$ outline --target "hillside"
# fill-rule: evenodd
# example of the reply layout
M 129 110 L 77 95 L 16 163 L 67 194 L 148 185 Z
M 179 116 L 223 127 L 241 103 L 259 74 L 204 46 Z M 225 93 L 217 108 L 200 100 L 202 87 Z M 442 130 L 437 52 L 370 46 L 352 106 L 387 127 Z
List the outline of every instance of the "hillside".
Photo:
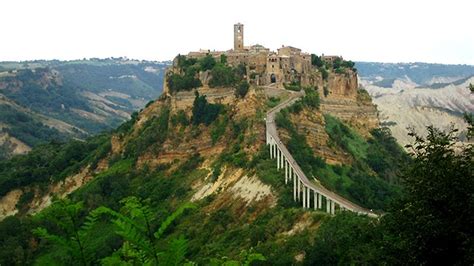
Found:
M 357 66 L 360 74 L 360 83 L 369 93 L 378 107 L 382 124 L 390 128 L 394 136 L 402 146 L 406 145 L 410 140 L 407 128 L 412 128 L 423 136 L 426 125 L 433 125 L 438 128 L 448 130 L 453 123 L 460 131 L 461 140 L 466 141 L 467 125 L 463 117 L 463 113 L 474 113 L 473 97 L 468 87 L 470 83 L 474 83 L 474 67 L 465 65 L 448 65 L 417 63 L 399 64 L 364 63 L 358 62 Z
M 165 63 L 146 62 L 121 59 L 93 59 L 74 61 L 35 61 L 18 63 L 14 62 L 0 62 L 0 96 L 1 126 L 0 157 L 8 157 L 12 154 L 22 154 L 37 145 L 52 140 L 62 141 L 66 139 L 75 138 L 83 139 L 87 136 L 115 128 L 124 121 L 130 118 L 131 113 L 144 107 L 146 103 L 155 98 L 161 93 Z
M 414 84 L 416 86 L 437 86 L 437 84 L 448 84 L 464 78 L 469 77 L 474 75 L 474 66 L 470 65 L 458 65 L 432 64 L 419 62 L 409 63 L 388 63 L 366 62 L 356 62 L 356 66 L 358 70 L 361 79 L 371 81 L 375 83 L 376 86 L 389 88 L 393 86 L 395 81 L 398 80 Z
M 40 226 L 53 233 L 62 234 L 63 226 L 49 223 L 61 215 L 61 203 L 51 204 L 53 195 L 69 198 L 73 202 L 82 202 L 77 214 L 82 222 L 86 213 L 100 206 L 124 211 L 139 203 L 129 196 L 139 197 L 150 209 L 151 228 L 158 228 L 168 215 L 187 202 L 194 202 L 194 210 L 188 210 L 160 241 L 163 252 L 184 235 L 186 258 L 201 264 L 209 264 L 211 257 L 220 260 L 224 257 L 240 260 L 256 252 L 264 255 L 269 262 L 287 264 L 310 262 L 318 229 L 332 219 L 323 211 L 305 211 L 292 198 L 291 187 L 285 185 L 282 172 L 277 171 L 274 160 L 270 159 L 265 141 L 265 113 L 292 93 L 284 88 L 251 86 L 244 94 L 234 87 L 210 87 L 205 85 L 196 90 L 185 90 L 162 96 L 110 134 L 95 137 L 84 142 L 44 145 L 28 154 L 0 164 L 0 179 L 2 216 L 10 216 L 0 223 L 0 232 L 6 241 L 2 242 L 2 264 L 11 262 L 48 264 L 58 259 L 63 264 L 71 264 L 76 257 L 67 255 L 64 250 L 31 234 L 31 229 Z M 283 113 L 282 119 L 289 119 L 278 124 L 289 148 L 308 176 L 316 176 L 325 186 L 368 208 L 383 210 L 400 189 L 396 182 L 397 164 L 407 158 L 386 132 L 376 131 L 378 122 L 375 110 L 366 94 L 357 91 L 357 76 L 330 72 L 328 80 L 318 79 L 322 87 L 305 88 L 306 98 Z M 119 259 L 127 250 L 127 244 L 119 238 L 105 220 L 97 220 L 91 228 L 87 251 L 92 261 Z M 361 217 L 358 221 L 366 224 L 368 218 Z M 20 250 L 21 256 L 12 254 L 12 250 Z M 10 227 L 17 223 L 22 225 L 15 228 Z M 24 214 L 37 214 L 31 217 Z

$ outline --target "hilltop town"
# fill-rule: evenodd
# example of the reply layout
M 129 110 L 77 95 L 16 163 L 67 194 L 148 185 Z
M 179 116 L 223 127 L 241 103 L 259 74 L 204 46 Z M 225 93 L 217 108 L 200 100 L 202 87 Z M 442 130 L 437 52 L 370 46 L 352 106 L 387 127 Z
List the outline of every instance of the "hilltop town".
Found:
M 356 72 L 353 62 L 343 60 L 342 56 L 331 56 L 310 54 L 302 51 L 301 49 L 290 46 L 283 46 L 275 52 L 259 44 L 249 46 L 245 46 L 244 39 L 244 25 L 237 22 L 234 26 L 234 48 L 227 51 L 218 51 L 207 49 L 189 52 L 186 56 L 178 55 L 173 62 L 173 67 L 168 74 L 169 77 L 171 73 L 178 73 L 182 72 L 183 60 L 190 60 L 194 62 L 208 58 L 212 58 L 216 61 L 234 68 L 241 68 L 245 74 L 244 76 L 249 84 L 260 86 L 265 86 L 273 84 L 281 87 L 300 86 L 298 87 L 324 85 L 322 81 L 328 79 L 328 69 L 332 69 L 337 73 L 351 75 L 355 76 Z M 209 75 L 205 74 L 199 78 L 204 83 L 201 85 L 208 85 Z M 169 88 L 171 83 L 169 78 L 165 81 L 164 88 L 165 93 L 170 91 Z

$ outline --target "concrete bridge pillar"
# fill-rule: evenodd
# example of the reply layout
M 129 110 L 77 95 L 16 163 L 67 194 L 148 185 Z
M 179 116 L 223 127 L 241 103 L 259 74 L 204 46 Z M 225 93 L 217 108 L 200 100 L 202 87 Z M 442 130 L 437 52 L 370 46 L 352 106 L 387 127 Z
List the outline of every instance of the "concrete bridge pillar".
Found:
M 297 186 L 296 181 L 297 183 L 297 177 L 295 176 L 293 180 L 293 185 L 294 201 L 298 200 L 297 199 Z
M 333 201 L 331 205 L 331 214 L 333 214 L 334 216 L 335 212 L 335 202 Z
M 322 195 L 318 193 L 318 209 L 322 209 Z
M 331 213 L 331 200 L 327 198 L 326 199 L 326 211 L 327 213 Z
M 288 182 L 288 163 L 286 159 L 284 160 L 285 176 L 285 184 L 289 183 Z
M 276 151 L 277 157 L 276 155 L 277 159 L 277 168 L 279 171 L 280 167 L 280 155 L 278 147 L 276 145 Z
M 314 203 L 314 210 L 317 210 L 317 193 L 314 189 L 313 191 Z
M 311 195 L 311 191 L 309 187 L 307 189 L 307 207 L 310 208 Z
M 303 209 L 306 209 L 306 186 L 303 185 Z
M 272 145 L 271 143 L 272 149 L 272 158 L 275 158 L 276 156 L 276 146 L 273 140 L 272 141 Z
M 282 166 L 285 160 L 285 156 L 284 156 L 282 151 L 280 150 L 281 155 L 280 160 L 281 158 L 280 165 L 282 167 L 284 166 Z
M 297 180 L 298 184 L 298 188 L 297 199 L 299 200 L 301 197 L 301 183 L 298 175 Z

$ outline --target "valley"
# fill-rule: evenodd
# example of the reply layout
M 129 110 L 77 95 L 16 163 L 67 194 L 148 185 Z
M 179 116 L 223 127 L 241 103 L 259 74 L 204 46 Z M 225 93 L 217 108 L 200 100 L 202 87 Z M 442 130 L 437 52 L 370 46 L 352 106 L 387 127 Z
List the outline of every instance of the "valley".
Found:
M 51 141 L 64 141 L 68 139 L 82 139 L 98 133 L 111 130 L 130 117 L 132 113 L 142 108 L 161 93 L 164 71 L 167 66 L 167 62 L 144 62 L 125 59 L 92 59 L 72 61 L 36 61 L 19 63 L 13 62 L 0 62 L 0 109 L 1 113 L 0 124 L 2 125 L 0 147 L 0 158 L 8 158 L 16 154 L 23 154 L 39 144 Z

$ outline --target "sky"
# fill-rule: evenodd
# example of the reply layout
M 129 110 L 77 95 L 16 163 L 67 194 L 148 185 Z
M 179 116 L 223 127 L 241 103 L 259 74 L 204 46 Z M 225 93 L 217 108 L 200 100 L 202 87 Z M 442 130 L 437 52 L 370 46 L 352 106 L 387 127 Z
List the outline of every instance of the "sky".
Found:
M 236 1 L 212 0 L 170 0 L 166 1 L 152 0 L 40 0 L 0 0 L 0 61 L 12 61 L 46 59 L 68 60 L 97 57 L 122 57 L 151 60 L 171 60 L 178 54 L 201 49 L 226 50 L 233 48 L 233 24 L 239 22 L 244 24 L 244 45 L 261 44 L 274 50 L 284 45 L 292 45 L 312 54 L 341 55 L 346 59 L 357 61 L 396 62 L 420 62 L 458 64 L 474 64 L 474 0 L 429 1 L 419 0 L 304 0 L 242 0 Z

